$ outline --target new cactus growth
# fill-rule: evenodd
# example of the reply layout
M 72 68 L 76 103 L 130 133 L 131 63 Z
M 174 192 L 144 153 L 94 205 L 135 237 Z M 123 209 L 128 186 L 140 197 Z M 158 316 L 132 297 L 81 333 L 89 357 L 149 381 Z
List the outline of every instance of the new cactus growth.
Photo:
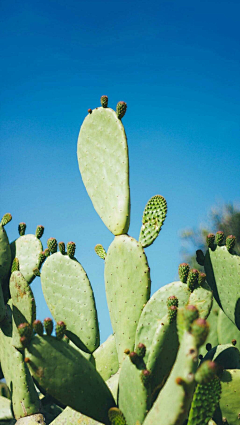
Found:
M 68 242 L 66 251 L 64 241 L 57 244 L 56 238 L 48 238 L 46 250 L 40 241 L 44 228 L 38 225 L 35 235 L 25 235 L 26 225 L 20 222 L 18 238 L 10 244 L 4 226 L 12 219 L 10 214 L 5 215 L 0 224 L 0 355 L 1 369 L 9 389 L 13 415 L 19 425 L 76 425 L 80 423 L 84 425 L 218 425 L 225 423 L 237 425 L 239 421 L 240 317 L 239 290 L 240 258 L 234 251 L 235 236 L 227 236 L 225 246 L 223 232 L 207 235 L 208 252 L 197 251 L 197 262 L 205 267 L 204 274 L 184 263 L 179 265 L 179 280 L 163 286 L 150 297 L 151 284 L 150 269 L 144 249 L 155 241 L 166 218 L 167 202 L 161 195 L 152 196 L 144 209 L 139 241 L 128 235 L 130 219 L 129 161 L 126 133 L 121 121 L 127 109 L 126 102 L 118 102 L 116 112 L 108 107 L 108 96 L 101 96 L 101 107 L 89 109 L 80 131 L 78 141 L 78 162 L 83 181 L 96 211 L 114 237 L 107 251 L 99 243 L 95 248 L 97 255 L 104 260 L 105 287 L 113 334 L 100 345 L 98 317 L 92 288 L 86 272 L 76 258 L 75 242 Z M 40 276 L 43 293 L 56 324 L 54 331 L 53 319 L 36 320 L 36 305 L 30 285 L 35 276 Z M 49 398 L 56 412 L 56 418 L 47 409 Z

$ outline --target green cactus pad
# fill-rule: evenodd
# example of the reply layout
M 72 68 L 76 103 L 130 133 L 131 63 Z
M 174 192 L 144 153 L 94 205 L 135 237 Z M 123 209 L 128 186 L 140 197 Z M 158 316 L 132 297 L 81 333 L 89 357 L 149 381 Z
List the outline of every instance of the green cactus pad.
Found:
M 34 296 L 30 287 L 20 271 L 16 271 L 11 274 L 10 283 L 10 291 L 12 300 L 13 322 L 13 326 L 12 343 L 16 348 L 21 349 L 22 345 L 20 339 L 19 333 L 17 329 L 20 324 L 27 322 L 30 326 L 36 318 L 36 306 Z
M 31 343 L 26 351 L 26 355 L 28 358 L 28 366 L 33 376 L 41 387 L 49 394 L 60 402 L 71 407 L 87 416 L 104 423 L 108 423 L 108 409 L 116 406 L 109 389 L 92 364 L 87 360 L 76 350 L 68 344 L 51 336 L 46 336 L 40 337 L 38 335 L 32 338 Z
M 173 282 L 160 288 L 156 293 L 154 293 L 143 309 L 136 331 L 135 348 L 140 341 L 147 346 L 147 354 L 152 342 L 155 334 L 159 324 L 161 320 L 168 312 L 167 301 L 168 297 L 173 295 L 177 297 L 179 303 L 179 307 L 182 307 L 186 305 L 188 301 L 190 293 L 184 283 L 177 281 L 178 282 Z
M 14 348 L 12 344 L 12 313 L 9 304 L 7 307 L 7 317 L 2 325 L 2 329 L 0 331 L 0 353 L 1 365 L 7 384 L 11 391 L 13 409 L 15 418 L 18 419 L 33 414 L 38 413 L 40 408 L 40 404 L 35 387 L 28 369 L 23 360 L 23 354 Z
M 0 224 L 0 283 L 2 287 L 6 287 L 8 285 L 8 281 L 10 276 L 12 259 L 10 246 L 7 234 L 2 224 Z
M 214 250 L 208 249 L 205 258 L 204 266 L 207 277 L 207 280 L 213 291 L 214 297 L 230 320 L 240 329 L 240 256 L 229 253 L 224 245 L 221 247 L 217 246 Z
M 152 244 L 157 237 L 165 220 L 167 212 L 167 204 L 165 198 L 160 195 L 154 195 L 148 202 L 143 212 L 142 225 L 140 232 L 139 239 L 143 247 L 147 247 Z
M 146 387 L 143 383 L 141 378 L 142 370 L 137 368 L 137 366 L 132 363 L 128 356 L 124 361 L 120 373 L 119 382 L 118 405 L 120 409 L 123 413 L 125 418 L 128 425 L 135 425 L 137 420 L 142 423 L 151 405 L 150 402 L 150 386 Z
M 108 229 L 115 235 L 127 233 L 129 227 L 130 211 L 129 176 L 128 151 L 126 136 L 123 125 L 113 110 L 109 108 L 104 108 L 100 107 L 95 109 L 85 118 L 79 134 L 78 143 L 78 158 L 79 166 L 83 181 L 94 207 Z
M 187 418 L 195 387 L 194 376 L 197 368 L 198 360 L 198 350 L 196 346 L 195 339 L 191 333 L 185 332 L 183 336 L 176 360 L 170 375 L 166 383 L 160 392 L 153 406 L 147 416 L 143 424 L 144 425 L 182 425 Z
M 69 407 L 66 407 L 62 413 L 52 422 L 51 421 L 51 425 L 99 425 L 103 425 L 103 424 L 91 418 L 86 416 L 81 413 L 74 410 Z
M 35 277 L 35 274 L 33 273 L 33 269 L 38 268 L 39 264 L 39 256 L 43 249 L 41 242 L 35 235 L 30 234 L 21 236 L 17 239 L 11 243 L 12 260 L 17 257 L 19 261 L 19 269 L 22 274 L 28 283 L 31 283 Z
M 116 236 L 110 247 L 105 262 L 105 283 L 108 306 L 118 353 L 119 363 L 120 365 L 124 356 L 124 351 L 127 347 L 131 351 L 133 350 L 137 325 L 144 305 L 148 301 L 150 293 L 150 273 L 146 257 L 141 244 L 134 239 L 126 235 Z
M 74 259 L 70 259 L 67 255 L 63 255 L 59 252 L 51 255 L 43 264 L 41 276 L 42 288 L 45 299 L 53 316 L 56 321 L 64 321 L 67 328 L 66 334 L 77 346 L 85 351 L 93 352 L 99 345 L 99 333 L 97 315 L 94 297 L 90 283 L 86 274 L 80 263 Z
M 235 346 L 237 347 L 240 352 L 240 331 L 225 314 L 221 309 L 219 312 L 217 324 L 217 332 L 218 336 L 219 344 L 229 344 L 233 341 L 235 340 L 236 342 Z
M 105 342 L 100 345 L 97 350 L 94 351 L 93 356 L 95 360 L 95 365 L 96 369 L 101 376 L 106 381 L 113 375 L 118 371 L 119 365 L 114 335 L 110 335 Z
M 238 369 L 236 370 L 225 370 L 222 375 L 221 378 L 222 393 L 220 401 L 220 407 L 222 415 L 223 421 L 230 425 L 239 425 L 240 411 L 240 370 Z
M 215 376 L 209 382 L 202 384 L 198 384 L 196 389 L 194 395 L 189 415 L 188 425 L 207 425 L 209 421 L 213 415 L 220 399 L 221 391 L 221 384 L 219 378 Z
M 189 305 L 193 305 L 197 307 L 199 313 L 199 317 L 202 318 L 206 319 L 209 315 L 212 307 L 213 301 L 213 296 L 212 291 L 210 287 L 207 283 L 208 282 L 204 282 L 201 286 L 197 287 L 190 295 L 188 302 Z
M 147 369 L 151 371 L 152 375 L 151 383 L 152 391 L 159 391 L 164 385 L 166 380 L 169 375 L 175 361 L 177 354 L 179 345 L 177 332 L 176 325 L 176 321 L 169 323 L 168 313 L 160 320 L 158 320 L 158 325 L 151 344 L 149 349 L 146 352 L 145 358 Z

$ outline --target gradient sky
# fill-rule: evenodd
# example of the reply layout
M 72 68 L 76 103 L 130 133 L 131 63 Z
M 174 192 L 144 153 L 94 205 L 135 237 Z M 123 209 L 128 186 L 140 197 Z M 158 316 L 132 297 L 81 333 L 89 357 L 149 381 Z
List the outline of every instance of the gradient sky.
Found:
M 45 225 L 44 246 L 50 236 L 66 242 L 73 240 L 77 245 L 76 256 L 86 270 L 93 287 L 98 308 L 102 342 L 111 332 L 104 288 L 104 263 L 95 255 L 94 246 L 100 242 L 107 249 L 113 238 L 94 210 L 83 185 L 77 164 L 76 149 L 79 129 L 88 109 L 100 106 L 100 95 L 108 94 L 110 107 L 114 108 L 119 100 L 127 101 L 128 109 L 123 121 L 128 138 L 130 157 L 131 223 L 129 234 L 138 239 L 144 205 L 152 195 L 162 194 L 168 202 L 168 216 L 158 239 L 146 251 L 151 270 L 152 292 L 177 278 L 177 268 L 181 260 L 179 231 L 187 227 L 198 226 L 215 203 L 239 201 L 240 171 L 240 62 L 239 1 L 129 1 L 116 2 L 112 1 L 37 0 L 25 1 L 2 0 L 0 13 L 1 73 L 1 215 L 10 211 L 14 219 L 6 227 L 10 240 L 16 239 L 18 222 L 27 222 L 27 231 L 33 234 L 38 223 Z M 32 285 L 37 301 L 37 318 L 42 319 L 49 314 L 41 292 L 40 279 L 37 278 Z

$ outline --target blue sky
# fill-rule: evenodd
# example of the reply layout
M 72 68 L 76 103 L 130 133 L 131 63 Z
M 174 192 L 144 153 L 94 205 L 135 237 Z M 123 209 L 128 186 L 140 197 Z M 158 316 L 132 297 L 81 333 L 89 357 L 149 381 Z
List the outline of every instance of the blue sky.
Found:
M 76 255 L 89 275 L 96 297 L 102 340 L 110 334 L 111 329 L 105 296 L 103 275 L 104 263 L 95 255 L 94 246 L 100 242 L 107 249 L 113 238 L 94 210 L 83 185 L 77 163 L 76 148 L 79 129 L 88 109 L 100 106 L 100 95 L 108 94 L 110 107 L 114 108 L 119 100 L 127 101 L 128 109 L 123 121 L 128 138 L 130 156 L 131 222 L 129 234 L 138 239 L 144 205 L 152 195 L 162 194 L 168 202 L 168 216 L 159 237 L 152 246 L 146 249 L 151 272 L 153 292 L 163 285 L 176 279 L 180 255 L 179 230 L 199 225 L 211 207 L 218 202 L 239 202 L 240 125 L 239 114 L 240 86 L 239 21 L 240 1 L 120 1 L 23 1 L 2 0 L 1 5 L 1 161 L 1 214 L 12 212 L 13 220 L 7 227 L 10 240 L 16 239 L 18 222 L 26 221 L 28 233 L 34 233 L 37 223 L 45 226 L 44 245 L 50 236 L 66 242 L 73 240 L 77 245 Z M 41 294 L 40 281 L 37 277 L 32 286 L 37 299 L 37 315 L 41 320 L 49 314 Z

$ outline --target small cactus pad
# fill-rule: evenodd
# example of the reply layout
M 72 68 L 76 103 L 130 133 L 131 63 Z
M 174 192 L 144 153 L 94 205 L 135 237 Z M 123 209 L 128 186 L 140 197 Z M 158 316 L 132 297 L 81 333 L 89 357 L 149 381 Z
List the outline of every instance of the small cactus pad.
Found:
M 115 407 L 115 403 L 109 389 L 92 364 L 70 345 L 51 336 L 45 336 L 41 337 L 37 335 L 32 338 L 31 343 L 26 352 L 26 356 L 29 360 L 27 364 L 33 376 L 41 387 L 45 388 L 48 394 L 55 398 L 60 402 L 71 407 L 76 410 L 101 422 L 108 423 L 108 411 L 111 407 Z
M 215 250 L 208 249 L 205 258 L 204 266 L 207 277 L 207 280 L 213 291 L 214 298 L 215 298 L 219 305 L 232 322 L 240 329 L 240 260 L 240 256 L 231 254 L 225 246 L 217 246 Z
M 20 224 L 19 222 L 18 229 L 19 235 L 21 236 L 25 235 L 26 227 L 26 223 L 22 222 Z
M 12 405 L 15 419 L 17 419 L 40 412 L 40 402 L 32 378 L 26 365 L 23 360 L 23 354 L 12 345 L 12 313 L 9 304 L 7 307 L 7 317 L 0 331 L 0 351 L 1 365 L 6 382 L 9 388 L 11 388 L 11 393 Z
M 144 385 L 142 377 L 142 371 L 145 370 L 144 364 L 140 369 L 127 357 L 124 361 L 120 370 L 119 385 L 118 404 L 120 409 L 123 413 L 125 418 L 128 425 L 136 425 L 136 421 L 139 420 L 141 424 L 145 417 L 147 412 L 150 408 L 150 386 Z
M 113 375 L 118 372 L 119 365 L 118 358 L 115 341 L 114 335 L 110 335 L 105 342 L 100 345 L 93 353 L 95 364 L 96 369 L 101 376 L 106 381 Z
M 109 409 L 108 416 L 111 423 L 111 425 L 126 425 L 126 422 L 123 414 L 117 407 Z
M 42 267 L 41 280 L 43 293 L 49 308 L 55 320 L 58 321 L 63 320 L 67 328 L 66 334 L 75 344 L 85 351 L 93 352 L 99 346 L 99 333 L 97 315 L 94 298 L 91 286 L 87 276 L 81 265 L 78 261 L 58 252 L 47 258 Z
M 31 283 L 34 278 L 35 278 L 35 274 L 33 273 L 33 269 L 38 268 L 39 264 L 39 256 L 43 249 L 41 241 L 34 235 L 29 234 L 21 236 L 17 239 L 11 243 L 12 259 L 17 257 L 19 261 L 19 269 L 22 274 L 28 283 Z
M 182 340 L 175 363 L 168 379 L 157 398 L 153 406 L 147 416 L 144 422 L 144 425 L 151 425 L 153 424 L 164 425 L 183 424 L 187 418 L 195 387 L 194 376 L 197 368 L 198 360 L 198 349 L 197 349 L 194 336 L 190 333 L 184 332 Z
M 141 244 L 134 239 L 126 235 L 116 236 L 110 247 L 105 262 L 105 285 L 108 305 L 113 331 L 115 335 L 116 343 L 120 365 L 124 356 L 124 351 L 126 348 L 133 349 L 137 324 L 139 320 L 144 304 L 148 301 L 150 293 L 150 273 L 146 257 Z
M 9 223 L 12 219 L 12 217 L 10 213 L 6 213 L 2 218 L 0 224 L 0 225 L 4 227 L 5 225 Z
M 127 105 L 124 101 L 120 101 L 120 103 L 119 101 L 116 107 L 116 111 L 117 117 L 121 120 L 125 114 L 127 109 Z
M 83 181 L 94 207 L 101 218 L 110 231 L 115 235 L 127 233 L 129 227 L 130 211 L 129 175 L 128 150 L 126 136 L 123 125 L 113 110 L 109 108 L 103 108 L 101 107 L 94 110 L 85 118 L 79 134 L 78 143 L 78 158 L 79 166 Z
M 105 260 L 107 254 L 105 250 L 101 244 L 97 244 L 95 247 L 95 251 L 98 256 L 102 259 Z
M 229 369 L 223 371 L 221 378 L 222 393 L 220 401 L 220 407 L 222 418 L 225 418 L 225 422 L 230 425 L 238 425 L 240 416 L 240 398 L 239 394 L 240 384 L 240 369 Z
M 30 337 L 32 332 L 31 327 L 32 323 L 36 318 L 36 306 L 34 296 L 32 291 L 26 280 L 24 278 L 20 271 L 16 271 L 11 274 L 10 283 L 10 290 L 12 301 L 13 321 L 13 325 L 12 344 L 17 348 L 22 348 L 22 344 L 20 343 L 19 331 L 18 333 L 17 329 L 21 323 L 27 322 L 28 326 L 30 326 Z M 27 336 L 25 335 L 20 333 L 20 336 Z
M 184 283 L 188 282 L 187 281 L 188 275 L 190 270 L 190 266 L 186 263 L 181 263 L 178 268 L 179 277 L 181 282 Z
M 154 195 L 148 202 L 143 212 L 142 225 L 140 232 L 139 240 L 143 247 L 147 247 L 152 244 L 157 237 L 161 229 L 166 217 L 167 211 L 167 204 L 165 198 L 160 195 Z
M 108 106 L 108 96 L 104 95 L 100 97 L 102 98 L 100 99 L 102 107 L 105 108 L 109 107 Z

